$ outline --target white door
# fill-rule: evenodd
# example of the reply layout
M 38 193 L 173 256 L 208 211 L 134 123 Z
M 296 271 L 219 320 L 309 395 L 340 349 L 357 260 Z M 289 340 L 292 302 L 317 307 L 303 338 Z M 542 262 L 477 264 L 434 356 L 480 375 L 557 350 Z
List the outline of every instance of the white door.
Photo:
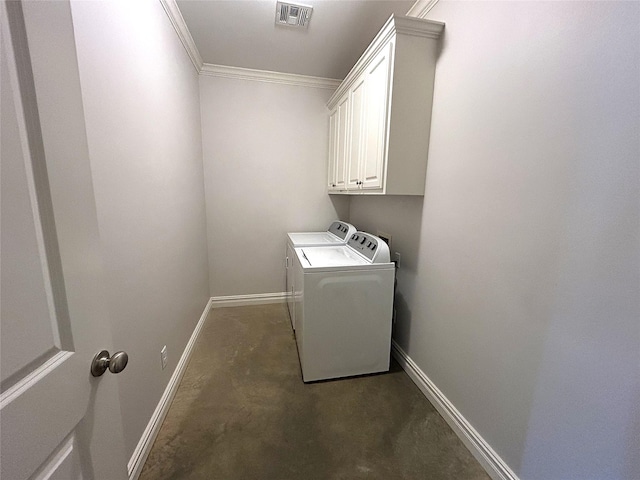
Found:
M 367 97 L 366 114 L 366 132 L 364 141 L 365 145 L 364 160 L 362 166 L 362 189 L 381 189 L 383 185 L 383 175 L 385 164 L 386 138 L 389 95 L 390 56 L 393 49 L 393 42 L 390 42 L 374 59 L 367 68 L 366 75 L 366 93 Z
M 338 113 L 337 120 L 337 145 L 335 178 L 336 190 L 345 190 L 346 162 L 349 144 L 349 120 L 348 116 L 349 100 L 348 92 L 339 102 L 337 108 Z
M 330 113 L 329 120 L 329 145 L 328 168 L 328 183 L 327 181 L 328 190 L 332 191 L 336 189 L 337 151 L 337 141 L 338 133 L 337 129 L 338 123 L 338 109 L 336 108 Z
M 349 152 L 347 164 L 347 190 L 356 190 L 360 188 L 361 174 L 361 170 L 360 166 L 363 159 L 363 142 L 365 122 L 366 120 L 364 115 L 366 102 L 365 91 L 365 74 L 357 80 L 351 88 L 349 93 L 350 97 L 350 124 L 351 126 L 349 146 Z
M 86 138 L 71 14 L 68 1 L 19 3 L 11 1 L 0 4 L 1 47 L 1 115 L 0 216 L 1 308 L 0 478 L 10 480 L 33 479 L 57 479 L 72 480 L 86 478 L 115 480 L 127 477 L 116 376 L 108 372 L 99 378 L 90 375 L 90 364 L 94 354 L 103 349 L 113 352 L 103 288 L 98 229 Z

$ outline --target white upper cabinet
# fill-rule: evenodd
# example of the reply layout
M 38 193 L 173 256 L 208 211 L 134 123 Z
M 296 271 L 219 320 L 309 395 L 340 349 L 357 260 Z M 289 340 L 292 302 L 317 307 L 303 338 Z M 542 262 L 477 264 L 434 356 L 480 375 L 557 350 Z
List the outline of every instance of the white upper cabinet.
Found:
M 368 194 L 424 195 L 437 44 L 437 40 L 444 28 L 443 23 L 407 17 L 392 16 L 385 25 L 328 102 L 330 112 L 329 184 L 329 193 Z

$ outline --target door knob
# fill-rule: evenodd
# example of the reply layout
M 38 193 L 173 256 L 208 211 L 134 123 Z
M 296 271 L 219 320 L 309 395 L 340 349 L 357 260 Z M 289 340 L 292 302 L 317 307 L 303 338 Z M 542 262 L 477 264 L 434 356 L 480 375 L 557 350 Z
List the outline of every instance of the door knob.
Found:
M 128 356 L 126 352 L 120 351 L 115 353 L 111 357 L 108 351 L 104 350 L 95 355 L 91 364 L 91 374 L 95 377 L 101 376 L 108 368 L 110 372 L 116 374 L 124 370 L 128 362 Z

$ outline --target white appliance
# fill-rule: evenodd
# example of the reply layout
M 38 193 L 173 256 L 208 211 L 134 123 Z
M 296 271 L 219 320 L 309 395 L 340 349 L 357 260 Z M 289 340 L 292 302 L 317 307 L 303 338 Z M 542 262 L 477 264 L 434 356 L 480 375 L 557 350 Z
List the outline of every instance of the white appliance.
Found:
M 343 245 L 356 232 L 356 228 L 352 225 L 348 223 L 339 221 L 334 221 L 329 227 L 327 231 L 319 232 L 296 232 L 287 234 L 287 243 L 285 257 L 287 300 L 287 304 L 292 327 L 295 331 L 295 313 L 293 307 L 293 296 L 294 290 L 292 264 L 294 255 L 294 249 L 298 247 Z
M 388 246 L 379 238 L 364 232 L 355 232 L 349 239 L 347 244 L 328 247 L 300 247 L 295 249 L 294 266 L 294 307 L 296 322 L 295 335 L 304 382 L 387 371 L 389 367 L 390 355 L 395 265 L 390 262 Z

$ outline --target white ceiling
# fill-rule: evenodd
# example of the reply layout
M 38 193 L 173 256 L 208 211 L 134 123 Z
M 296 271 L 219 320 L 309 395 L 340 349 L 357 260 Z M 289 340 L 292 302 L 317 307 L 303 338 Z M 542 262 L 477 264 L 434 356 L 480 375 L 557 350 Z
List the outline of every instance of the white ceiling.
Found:
M 201 56 L 205 63 L 339 79 L 343 79 L 391 14 L 405 15 L 415 2 L 414 0 L 303 0 L 299 2 L 291 0 L 287 3 L 298 3 L 314 7 L 308 30 L 275 25 L 276 0 L 177 0 L 178 5 Z

